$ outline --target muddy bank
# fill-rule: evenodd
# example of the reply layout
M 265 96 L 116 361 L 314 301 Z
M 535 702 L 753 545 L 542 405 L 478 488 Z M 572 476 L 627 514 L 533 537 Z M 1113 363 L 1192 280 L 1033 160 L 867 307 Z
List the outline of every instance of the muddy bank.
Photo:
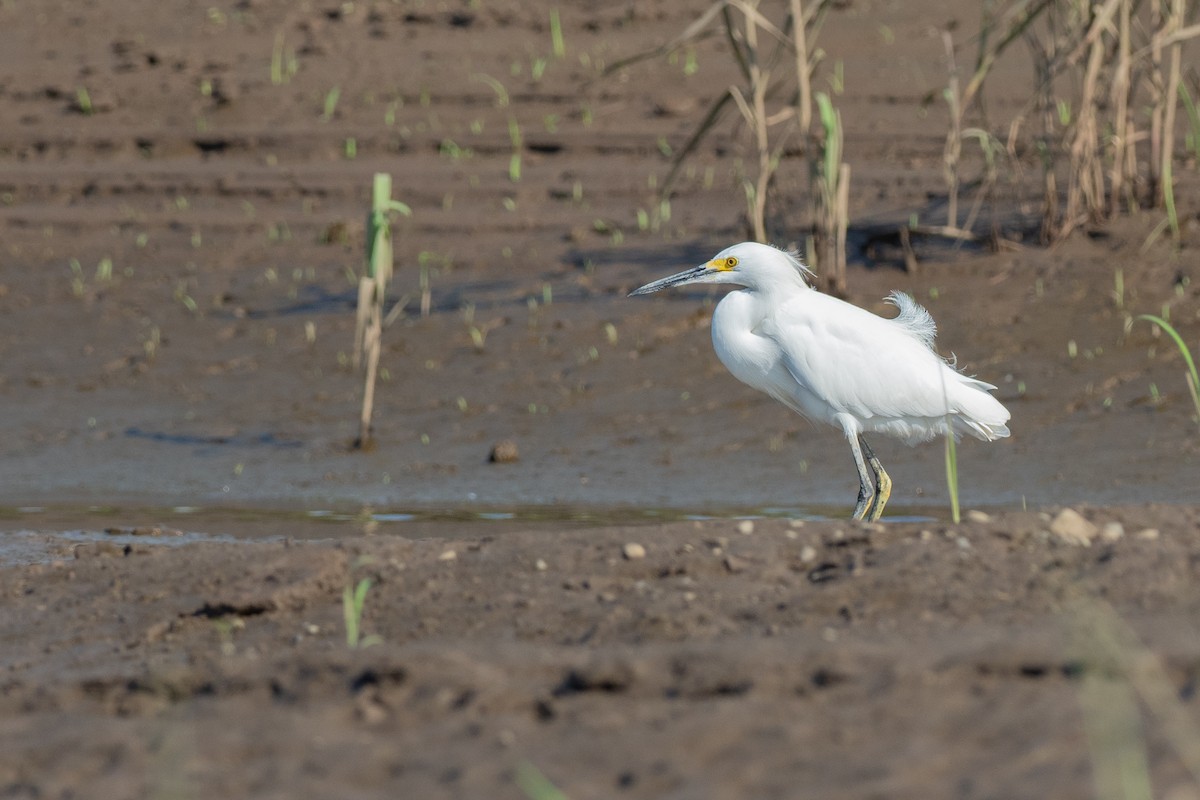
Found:
M 217 544 L 101 550 L 85 545 L 52 564 L 4 569 L 0 784 L 13 797 L 261 796 L 266 797 L 524 797 L 518 777 L 534 767 L 571 797 L 929 797 L 1091 797 L 1096 745 L 1089 745 L 1080 708 L 1085 676 L 1098 675 L 1108 692 L 1125 691 L 1099 641 L 1111 631 L 1110 606 L 1163 659 L 1179 709 L 1193 710 L 1192 682 L 1200 646 L 1192 620 L 1197 612 L 1195 510 L 1139 506 L 1085 512 L 1097 529 L 1090 546 L 1069 545 L 1048 514 L 1007 513 L 954 526 L 718 521 L 414 541 L 379 536 L 330 542 Z M 1166 795 L 1187 781 L 1159 719 L 1148 716 L 1144 736 L 1155 783 Z M 341 591 L 370 578 L 360 631 L 374 643 L 357 651 L 347 645 Z

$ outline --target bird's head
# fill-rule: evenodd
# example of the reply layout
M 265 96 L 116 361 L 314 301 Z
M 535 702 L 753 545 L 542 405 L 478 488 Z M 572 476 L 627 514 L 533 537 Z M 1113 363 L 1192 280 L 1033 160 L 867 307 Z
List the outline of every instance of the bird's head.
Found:
M 800 261 L 796 255 L 771 246 L 754 242 L 743 242 L 724 249 L 706 263 L 650 283 L 631 292 L 630 296 L 647 294 L 671 287 L 692 284 L 733 284 L 755 289 L 764 289 L 776 284 L 807 285 L 805 277 L 813 275 Z

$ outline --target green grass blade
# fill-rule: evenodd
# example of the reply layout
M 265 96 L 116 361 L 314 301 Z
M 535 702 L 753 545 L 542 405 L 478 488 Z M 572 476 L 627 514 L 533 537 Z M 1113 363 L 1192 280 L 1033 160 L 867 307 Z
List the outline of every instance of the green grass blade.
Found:
M 343 593 L 343 613 L 346 632 L 346 637 L 347 643 L 350 648 L 357 648 L 359 640 L 358 616 L 354 610 L 354 592 L 349 586 L 345 586 Z
M 959 499 L 959 486 L 957 468 L 956 444 L 952 432 L 947 431 L 945 438 L 945 465 L 947 484 L 951 505 L 952 520 L 956 525 L 961 519 Z M 947 424 L 952 426 L 952 421 L 947 417 Z
M 568 796 L 560 790 L 533 765 L 528 762 L 521 762 L 517 767 L 516 780 L 521 789 L 530 800 L 568 800 Z
M 552 50 L 555 57 L 561 59 L 565 57 L 565 47 L 559 10 L 556 7 L 550 10 L 550 22 L 552 45 Z
M 1180 81 L 1178 85 L 1178 92 L 1184 106 L 1189 122 L 1189 131 L 1192 148 L 1196 158 L 1200 159 L 1200 114 L 1184 81 Z
M 1181 335 L 1169 322 L 1161 317 L 1148 314 L 1142 314 L 1135 318 L 1139 320 L 1145 320 L 1157 326 L 1172 338 L 1183 357 L 1187 368 L 1185 375 L 1198 417 L 1200 417 L 1200 376 L 1197 372 L 1197 367 L 1189 350 Z

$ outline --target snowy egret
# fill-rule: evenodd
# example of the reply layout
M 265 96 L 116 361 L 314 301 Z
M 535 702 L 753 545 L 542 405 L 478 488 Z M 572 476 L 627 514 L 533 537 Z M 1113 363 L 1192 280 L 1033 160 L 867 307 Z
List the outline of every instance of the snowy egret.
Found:
M 714 348 L 720 361 L 737 379 L 767 394 L 807 418 L 839 427 L 848 439 L 861 482 L 853 518 L 875 520 L 881 515 L 890 495 L 892 482 L 862 434 L 875 431 L 914 444 L 948 433 L 957 439 L 965 432 L 987 442 L 1008 436 L 1009 411 L 988 392 L 996 387 L 963 374 L 933 350 L 936 326 L 928 312 L 905 293 L 893 292 L 886 299 L 900 310 L 896 317 L 887 319 L 813 289 L 806 280 L 813 274 L 792 254 L 764 244 L 746 242 L 726 248 L 705 264 L 653 282 L 631 292 L 631 297 L 691 283 L 734 284 L 745 288 L 725 295 L 714 311 L 711 327 Z

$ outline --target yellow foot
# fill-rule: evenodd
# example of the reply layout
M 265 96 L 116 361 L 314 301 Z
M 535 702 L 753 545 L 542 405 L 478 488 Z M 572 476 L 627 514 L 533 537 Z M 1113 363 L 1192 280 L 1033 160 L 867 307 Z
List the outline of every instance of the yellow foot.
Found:
M 880 463 L 877 458 L 871 458 L 871 465 L 877 475 L 877 489 L 872 506 L 869 511 L 869 521 L 877 521 L 882 515 L 884 508 L 890 497 L 892 486 L 892 481 Z

